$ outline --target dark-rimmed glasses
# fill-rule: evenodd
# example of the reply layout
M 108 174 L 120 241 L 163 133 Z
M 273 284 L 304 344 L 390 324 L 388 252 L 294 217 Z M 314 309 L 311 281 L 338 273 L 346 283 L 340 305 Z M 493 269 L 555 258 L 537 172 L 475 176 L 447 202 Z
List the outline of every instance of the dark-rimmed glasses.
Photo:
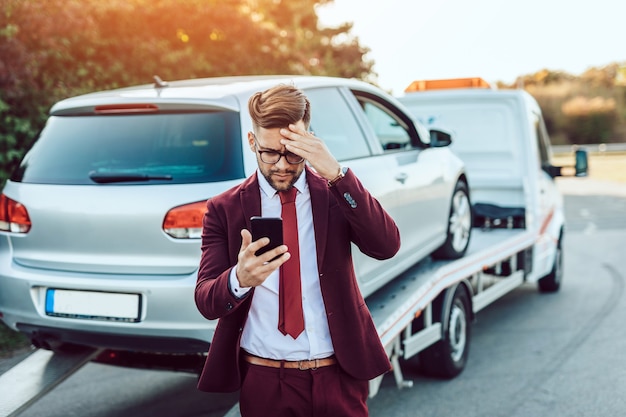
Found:
M 259 145 L 254 133 L 252 133 L 254 138 L 255 144 L 256 149 L 260 156 L 261 161 L 268 164 L 276 164 L 280 161 L 281 157 L 285 157 L 286 161 L 290 164 L 296 165 L 302 163 L 304 160 L 304 158 L 294 153 L 288 151 L 284 153 L 279 152 L 274 150 L 263 150 L 259 149 Z

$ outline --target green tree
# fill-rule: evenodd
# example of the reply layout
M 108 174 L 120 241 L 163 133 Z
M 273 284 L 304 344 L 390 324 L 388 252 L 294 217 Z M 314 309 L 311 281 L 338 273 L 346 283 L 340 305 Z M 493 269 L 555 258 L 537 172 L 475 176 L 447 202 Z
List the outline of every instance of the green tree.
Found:
M 514 88 L 521 85 L 536 98 L 543 111 L 544 117 L 554 143 L 565 144 L 616 142 L 626 142 L 626 90 L 623 86 L 626 72 L 624 63 L 612 63 L 603 67 L 591 67 L 578 77 L 561 71 L 552 71 L 544 69 L 533 74 L 521 76 L 513 86 L 500 85 L 501 88 Z
M 88 92 L 151 82 L 154 74 L 166 80 L 233 75 L 264 74 L 303 74 L 326 75 L 375 80 L 372 70 L 373 62 L 363 59 L 368 49 L 361 46 L 358 39 L 350 34 L 351 25 L 347 24 L 332 28 L 320 28 L 314 6 L 333 0 L 107 0 L 0 0 L 0 182 L 7 177 L 12 167 L 32 144 L 45 121 L 48 110 L 53 103 L 63 98 Z

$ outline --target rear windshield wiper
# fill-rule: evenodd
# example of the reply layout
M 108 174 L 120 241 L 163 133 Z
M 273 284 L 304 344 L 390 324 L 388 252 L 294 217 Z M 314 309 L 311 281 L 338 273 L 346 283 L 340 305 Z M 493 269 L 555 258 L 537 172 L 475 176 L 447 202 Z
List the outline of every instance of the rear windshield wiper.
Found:
M 103 173 L 91 172 L 89 175 L 90 179 L 97 183 L 107 183 L 130 182 L 144 181 L 161 180 L 171 180 L 174 178 L 170 175 L 154 175 L 135 173 Z

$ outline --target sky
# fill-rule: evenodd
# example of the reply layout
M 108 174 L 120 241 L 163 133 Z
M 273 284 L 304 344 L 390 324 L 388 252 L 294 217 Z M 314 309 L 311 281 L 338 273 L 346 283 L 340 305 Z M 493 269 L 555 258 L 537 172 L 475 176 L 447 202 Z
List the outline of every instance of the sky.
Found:
M 373 69 L 378 75 L 377 84 L 398 96 L 414 80 L 479 76 L 492 83 L 499 81 L 512 84 L 517 77 L 546 69 L 579 75 L 591 67 L 602 67 L 613 62 L 626 63 L 626 1 L 614 0 L 575 1 L 571 0 L 370 0 L 334 0 L 334 3 L 318 7 L 317 11 L 321 25 L 334 26 L 346 22 L 354 23 L 351 33 L 359 38 L 361 44 L 371 50 L 367 57 L 376 61 Z

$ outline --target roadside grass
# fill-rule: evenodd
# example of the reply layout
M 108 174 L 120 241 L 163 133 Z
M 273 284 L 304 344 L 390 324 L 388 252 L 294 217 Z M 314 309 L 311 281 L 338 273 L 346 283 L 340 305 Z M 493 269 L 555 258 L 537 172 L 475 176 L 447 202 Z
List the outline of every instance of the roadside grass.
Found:
M 622 153 L 589 153 L 589 177 L 599 180 L 614 181 L 626 183 L 626 152 Z M 0 358 L 4 358 L 12 356 L 14 352 L 27 348 L 31 342 L 23 335 L 8 328 L 5 324 L 0 321 Z M 554 154 L 553 163 L 560 166 L 574 166 L 574 154 Z
M 4 323 L 0 321 L 0 359 L 10 357 L 14 354 L 13 353 L 24 349 L 30 346 L 30 342 L 24 335 L 9 328 Z

